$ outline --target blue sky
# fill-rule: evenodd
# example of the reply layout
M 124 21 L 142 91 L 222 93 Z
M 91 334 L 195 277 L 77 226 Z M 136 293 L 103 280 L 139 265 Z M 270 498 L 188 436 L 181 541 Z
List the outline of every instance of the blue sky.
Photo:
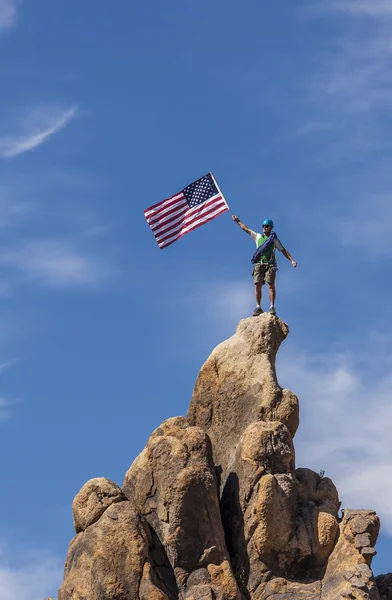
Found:
M 376 573 L 391 571 L 392 527 L 391 407 L 392 370 L 391 294 L 392 90 L 392 0 L 279 1 L 273 3 L 193 0 L 134 3 L 0 0 L 0 443 L 2 490 L 0 501 L 0 600 L 35 600 L 57 593 L 69 541 L 73 538 L 71 499 L 91 477 L 106 476 L 121 484 L 124 474 L 154 428 L 170 416 L 185 414 L 199 368 L 217 343 L 232 335 L 239 320 L 251 314 L 254 304 L 250 257 L 254 250 L 252 240 L 233 223 L 228 212 L 161 252 L 145 222 L 142 210 L 179 190 L 207 172 L 213 171 L 233 212 L 256 231 L 265 217 L 274 218 L 277 234 L 298 263 L 296 270 L 280 255 L 276 308 L 291 330 L 278 356 L 278 380 L 300 396 L 301 425 L 296 437 L 297 465 L 325 471 L 338 485 L 343 507 L 376 509 L 383 522 L 374 569 Z

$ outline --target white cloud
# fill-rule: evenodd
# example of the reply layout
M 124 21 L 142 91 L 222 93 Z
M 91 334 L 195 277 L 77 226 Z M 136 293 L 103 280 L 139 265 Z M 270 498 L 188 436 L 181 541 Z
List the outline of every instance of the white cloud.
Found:
M 12 27 L 15 23 L 16 19 L 16 0 L 0 0 L 0 30 L 5 29 Z
M 225 329 L 228 324 L 232 324 L 252 314 L 255 306 L 255 294 L 252 276 L 252 266 L 249 260 L 246 276 L 242 280 L 210 281 L 192 281 L 186 292 L 178 293 L 183 309 L 188 309 L 205 321 L 206 317 L 205 311 L 200 311 L 200 306 L 208 307 L 208 319 L 216 325 Z M 279 252 L 278 261 L 287 263 L 281 268 L 286 272 L 281 275 L 279 266 L 277 278 L 277 297 L 281 295 L 287 297 L 298 294 L 300 290 L 306 289 L 308 285 L 304 278 L 299 280 L 297 276 L 298 271 L 293 268 Z M 268 286 L 264 285 L 262 291 L 262 308 L 267 311 L 270 307 Z M 252 246 L 250 252 L 254 252 Z
M 318 472 L 322 469 L 336 483 L 344 508 L 371 508 L 377 511 L 382 521 L 383 530 L 392 536 L 392 507 L 390 501 L 392 494 L 392 447 L 390 442 L 392 415 L 391 395 L 392 377 L 389 373 L 392 355 L 382 355 L 373 345 L 371 335 L 363 337 L 363 345 L 356 355 L 324 356 L 309 356 L 298 353 L 279 359 L 277 370 L 280 383 L 297 394 L 300 402 L 300 428 L 295 439 L 297 465 L 310 468 Z
M 196 306 L 205 305 L 209 305 L 209 313 L 211 320 L 225 324 L 238 321 L 245 315 L 249 314 L 250 310 L 254 308 L 254 292 L 251 278 L 248 282 L 244 281 L 211 282 L 210 284 L 199 284 L 196 289 L 191 292 L 186 303 L 189 306 L 194 306 L 192 299 L 196 300 Z
M 89 287 L 97 285 L 108 278 L 111 274 L 109 268 L 98 260 L 88 255 L 74 244 L 53 239 L 29 242 L 22 247 L 15 250 L 5 249 L 0 254 L 0 264 L 18 271 L 27 281 L 33 281 L 52 288 L 81 287 Z
M 334 11 L 346 13 L 350 15 L 361 16 L 381 17 L 392 16 L 392 4 L 391 0 L 345 0 L 331 1 L 329 0 L 321 5 L 324 9 Z
M 51 556 L 46 556 L 41 553 L 37 552 L 34 557 L 30 556 L 22 557 L 22 564 L 10 564 L 5 555 L 4 547 L 0 556 L 0 600 L 40 600 L 45 597 L 57 593 L 57 589 L 62 579 L 63 569 L 59 560 Z
M 166 298 L 166 303 L 172 308 L 174 302 L 177 309 L 189 316 L 189 324 L 192 328 L 193 342 L 186 349 L 182 348 L 181 353 L 182 359 L 188 351 L 191 355 L 196 351 L 209 351 L 224 339 L 232 335 L 240 320 L 252 316 L 255 306 L 255 294 L 253 281 L 251 276 L 252 266 L 249 260 L 248 272 L 243 279 L 233 279 L 211 281 L 194 279 L 187 285 L 182 284 L 178 290 L 171 289 Z M 277 309 L 279 314 L 279 300 L 280 296 L 287 298 L 294 297 L 308 289 L 309 284 L 303 275 L 301 279 L 297 277 L 298 271 L 288 263 L 284 266 L 285 275 L 280 277 L 277 286 L 277 296 L 278 300 Z M 268 287 L 264 285 L 263 290 L 262 304 L 263 310 L 268 311 L 270 305 Z M 173 352 L 178 353 L 178 346 L 173 342 Z M 173 340 L 173 330 L 171 334 Z
M 47 141 L 55 134 L 62 130 L 75 116 L 77 112 L 77 107 L 75 106 L 66 109 L 57 107 L 46 106 L 37 108 L 29 112 L 18 124 L 18 133 L 13 135 L 0 137 L 0 156 L 7 158 L 15 157 L 25 152 L 33 150 Z
M 239 280 L 217 281 L 210 282 L 202 281 L 193 282 L 185 292 L 175 294 L 181 303 L 181 310 L 190 310 L 195 321 L 201 320 L 205 326 L 206 318 L 211 324 L 210 330 L 215 338 L 219 334 L 226 334 L 228 326 L 238 323 L 242 319 L 252 315 L 255 305 L 255 294 L 250 265 L 247 279 Z M 306 290 L 307 284 L 303 278 L 300 282 L 294 273 L 287 274 L 279 280 L 277 287 L 277 294 L 287 296 L 298 293 L 299 289 Z M 270 307 L 268 288 L 265 284 L 262 291 L 262 304 L 263 308 L 266 312 Z M 206 333 L 204 326 L 200 329 L 205 339 Z M 201 312 L 200 306 L 205 307 Z M 172 296 L 169 303 L 173 303 Z

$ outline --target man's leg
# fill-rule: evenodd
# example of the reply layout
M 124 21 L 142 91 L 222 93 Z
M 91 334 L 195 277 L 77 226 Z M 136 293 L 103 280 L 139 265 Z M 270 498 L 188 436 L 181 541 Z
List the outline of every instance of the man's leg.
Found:
M 255 283 L 255 293 L 256 303 L 256 307 L 260 307 L 261 306 L 262 292 L 262 282 L 257 282 L 259 283 Z
M 269 311 L 272 315 L 276 315 L 275 305 L 276 293 L 275 281 L 276 279 L 276 269 L 272 268 L 270 268 L 266 274 L 266 280 L 268 284 L 269 289 L 270 307 L 270 311 Z
M 276 290 L 275 283 L 268 283 L 269 290 L 270 304 L 271 307 L 274 307 L 275 303 L 276 295 Z
M 253 271 L 253 279 L 255 287 L 256 308 L 252 316 L 257 316 L 263 312 L 261 308 L 262 288 L 265 282 L 265 267 L 260 264 L 255 264 Z
M 256 306 L 256 307 L 253 314 L 254 317 L 258 317 L 256 316 L 261 314 L 263 311 L 261 307 L 261 296 L 263 285 L 261 281 L 258 281 L 255 285 Z

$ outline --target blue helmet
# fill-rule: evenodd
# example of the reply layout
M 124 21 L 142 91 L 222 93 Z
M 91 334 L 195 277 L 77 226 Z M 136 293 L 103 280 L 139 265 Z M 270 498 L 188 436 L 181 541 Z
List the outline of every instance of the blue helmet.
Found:
M 274 227 L 274 224 L 272 220 L 270 219 L 265 219 L 262 224 L 264 227 L 264 225 Z

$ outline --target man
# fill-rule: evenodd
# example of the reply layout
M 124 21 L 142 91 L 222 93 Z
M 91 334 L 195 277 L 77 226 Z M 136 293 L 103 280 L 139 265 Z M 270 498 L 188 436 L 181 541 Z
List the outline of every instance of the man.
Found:
M 252 273 L 255 286 L 256 306 L 253 316 L 257 316 L 264 312 L 261 307 L 262 291 L 262 287 L 266 281 L 269 287 L 270 307 L 269 311 L 272 315 L 276 315 L 275 305 L 276 293 L 275 283 L 276 273 L 278 269 L 275 254 L 277 248 L 292 264 L 294 268 L 298 265 L 296 262 L 282 245 L 278 238 L 275 237 L 268 246 L 262 253 L 258 260 L 254 265 L 253 273 Z M 250 235 L 255 242 L 257 248 L 266 242 L 271 235 L 274 225 L 272 219 L 265 219 L 262 224 L 263 234 L 260 234 L 250 229 L 239 220 L 238 216 L 232 215 L 232 219 L 246 232 Z

